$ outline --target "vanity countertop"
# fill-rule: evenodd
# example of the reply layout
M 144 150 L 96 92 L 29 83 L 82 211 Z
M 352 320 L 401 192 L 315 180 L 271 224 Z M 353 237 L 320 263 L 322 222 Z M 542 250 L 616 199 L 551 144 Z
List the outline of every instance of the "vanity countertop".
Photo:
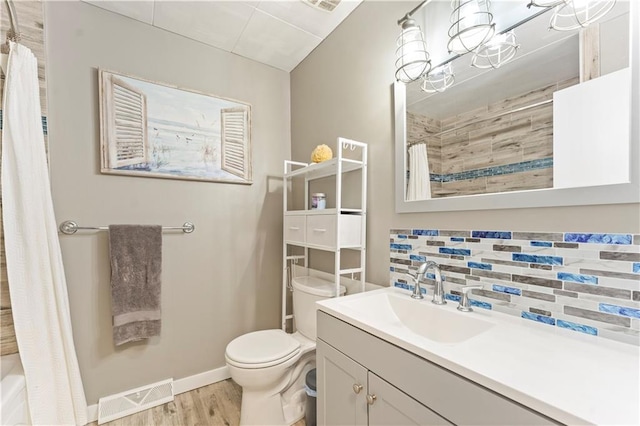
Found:
M 407 290 L 391 287 L 317 302 L 318 309 L 449 370 L 562 423 L 569 424 L 640 425 L 640 347 L 526 320 L 493 311 L 477 308 L 469 313 L 456 312 L 457 303 L 449 301 L 447 305 L 434 307 L 460 315 L 471 316 L 494 324 L 490 329 L 461 342 L 452 344 L 440 343 L 422 336 L 403 326 L 400 320 L 389 321 L 389 316 L 379 314 L 390 308 L 378 304 L 368 311 L 352 306 L 366 306 L 366 299 L 373 295 L 386 293 L 395 297 L 405 297 L 412 303 L 430 303 L 430 295 L 421 300 L 412 300 Z

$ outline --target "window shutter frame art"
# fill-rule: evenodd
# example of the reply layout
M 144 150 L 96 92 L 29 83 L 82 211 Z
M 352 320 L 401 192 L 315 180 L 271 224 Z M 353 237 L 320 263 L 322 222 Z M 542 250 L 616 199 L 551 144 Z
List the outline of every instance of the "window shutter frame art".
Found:
M 230 173 L 234 174 L 247 180 L 251 180 L 251 165 L 248 156 L 244 154 L 251 150 L 249 145 L 250 139 L 247 131 L 250 127 L 249 122 L 249 112 L 244 108 L 241 107 L 221 109 L 222 137 L 221 135 L 222 151 L 222 169 Z
M 251 106 L 247 103 L 211 95 L 162 83 L 158 83 L 105 70 L 99 70 L 101 172 L 107 174 L 245 184 L 252 184 Z
M 108 154 L 108 165 L 114 168 L 146 162 L 148 153 L 147 136 L 146 96 L 140 91 L 111 75 L 105 82 L 105 89 L 113 104 L 113 108 L 107 110 L 108 125 L 105 130 L 109 132 L 107 140 L 109 145 Z

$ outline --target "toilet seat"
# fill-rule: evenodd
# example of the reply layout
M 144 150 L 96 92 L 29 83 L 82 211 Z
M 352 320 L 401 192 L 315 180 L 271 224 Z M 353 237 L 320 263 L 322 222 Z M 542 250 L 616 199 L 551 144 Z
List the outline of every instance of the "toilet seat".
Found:
M 228 363 L 239 368 L 256 369 L 269 367 L 283 363 L 298 355 L 301 350 L 301 345 L 299 341 L 280 329 L 272 329 L 253 332 L 240 336 L 230 342 L 226 349 L 225 358 Z

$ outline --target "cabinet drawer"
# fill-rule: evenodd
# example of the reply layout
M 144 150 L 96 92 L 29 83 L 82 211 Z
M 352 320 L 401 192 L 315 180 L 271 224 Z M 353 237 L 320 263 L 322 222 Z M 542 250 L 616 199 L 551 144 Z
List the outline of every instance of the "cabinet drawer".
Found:
M 284 223 L 284 234 L 285 242 L 300 243 L 305 243 L 305 231 L 306 217 L 302 215 L 296 215 L 294 216 L 285 216 Z
M 307 217 L 306 228 L 306 243 L 311 246 L 317 246 L 334 247 L 336 243 L 336 217 L 333 215 L 313 215 Z
M 310 246 L 319 246 L 332 248 L 336 248 L 336 238 L 338 238 L 340 247 L 360 247 L 362 244 L 362 216 L 342 214 L 338 218 L 340 226 L 339 236 L 337 235 L 335 215 L 311 215 L 307 216 L 306 229 L 306 244 Z

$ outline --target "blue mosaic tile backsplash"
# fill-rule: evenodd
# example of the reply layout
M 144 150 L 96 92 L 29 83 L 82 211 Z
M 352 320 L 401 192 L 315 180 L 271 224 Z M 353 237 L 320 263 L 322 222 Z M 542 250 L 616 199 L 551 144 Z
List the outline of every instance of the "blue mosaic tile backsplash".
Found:
M 481 230 L 392 229 L 390 233 L 390 285 L 413 290 L 412 282 L 406 275 L 407 271 L 414 273 L 420 263 L 430 260 L 439 263 L 445 280 L 445 299 L 459 301 L 462 287 L 466 285 L 484 285 L 483 289 L 471 289 L 471 305 L 478 308 L 494 310 L 546 325 L 633 344 L 640 345 L 640 235 L 620 233 L 553 233 Z M 426 294 L 432 294 L 434 275 L 429 273 L 426 282 Z

